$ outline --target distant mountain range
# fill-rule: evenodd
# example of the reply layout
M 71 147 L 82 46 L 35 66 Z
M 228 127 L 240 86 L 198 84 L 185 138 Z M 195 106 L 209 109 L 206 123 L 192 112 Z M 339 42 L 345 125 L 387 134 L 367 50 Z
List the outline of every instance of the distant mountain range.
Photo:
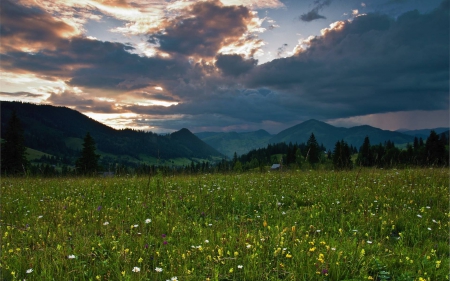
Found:
M 82 148 L 83 139 L 88 131 L 97 143 L 97 153 L 101 155 L 101 161 L 108 163 L 122 163 L 126 165 L 141 163 L 153 164 L 170 159 L 184 159 L 184 162 L 210 160 L 219 160 L 226 157 L 202 141 L 186 128 L 168 135 L 159 135 L 149 132 L 136 131 L 131 129 L 117 130 L 100 123 L 74 110 L 64 107 L 58 107 L 47 105 L 38 105 L 27 103 L 1 101 L 1 133 L 4 134 L 9 119 L 14 109 L 24 128 L 25 144 L 28 148 L 53 156 L 62 157 L 69 163 L 73 163 L 77 159 Z
M 275 135 L 271 135 L 265 131 L 261 131 L 242 133 L 230 132 L 232 133 L 218 133 L 208 132 L 195 134 L 201 139 L 222 153 L 230 157 L 236 152 L 239 156 L 250 150 L 265 147 L 269 144 L 284 142 L 287 143 L 306 143 L 313 132 L 319 144 L 323 144 L 328 149 L 332 151 L 337 141 L 342 140 L 359 149 L 367 135 L 372 145 L 382 143 L 389 140 L 398 145 L 409 143 L 413 143 L 415 136 L 422 137 L 424 142 L 432 129 L 400 132 L 384 130 L 366 125 L 348 128 L 336 127 L 320 121 L 312 119 L 286 129 Z M 437 133 L 448 132 L 448 128 L 439 128 L 434 129 Z
M 397 130 L 397 132 L 398 132 L 409 135 L 419 138 L 422 138 L 424 141 L 429 136 L 431 129 L 422 129 L 418 130 Z M 438 134 L 444 133 L 449 131 L 449 128 L 444 127 L 441 127 L 432 129 L 433 130 Z

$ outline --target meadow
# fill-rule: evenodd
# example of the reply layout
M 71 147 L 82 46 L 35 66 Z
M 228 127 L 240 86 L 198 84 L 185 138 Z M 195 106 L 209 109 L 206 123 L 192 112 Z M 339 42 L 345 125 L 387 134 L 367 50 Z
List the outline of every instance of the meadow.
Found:
M 1 178 L 1 257 L 0 272 L 2 280 L 271 280 L 449 280 L 449 168 L 394 170 L 367 169 L 348 171 L 301 171 L 231 174 L 212 174 L 176 176 L 154 175 L 150 177 L 81 178 Z

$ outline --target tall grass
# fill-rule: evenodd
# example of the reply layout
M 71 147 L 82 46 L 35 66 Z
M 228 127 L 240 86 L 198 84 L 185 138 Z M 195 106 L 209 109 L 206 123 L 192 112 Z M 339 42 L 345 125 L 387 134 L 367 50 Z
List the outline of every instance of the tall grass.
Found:
M 449 248 L 449 203 L 448 199 L 449 173 L 448 169 L 368 170 L 346 172 L 302 171 L 223 175 L 209 175 L 165 177 L 158 175 L 150 179 L 142 177 L 38 179 L 34 178 L 3 178 L 1 182 L 1 280 L 157 280 L 235 280 L 448 280 Z

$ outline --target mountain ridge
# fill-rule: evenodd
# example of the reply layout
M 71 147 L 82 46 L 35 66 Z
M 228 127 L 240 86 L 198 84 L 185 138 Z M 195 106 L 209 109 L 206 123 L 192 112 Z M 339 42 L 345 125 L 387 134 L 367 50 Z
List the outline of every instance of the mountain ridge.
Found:
M 317 141 L 325 146 L 329 150 L 333 150 L 336 142 L 342 140 L 358 149 L 363 143 L 365 137 L 368 136 L 371 144 L 376 144 L 383 143 L 389 140 L 398 145 L 409 143 L 413 144 L 414 136 L 395 131 L 385 130 L 367 125 L 361 125 L 348 128 L 334 126 L 319 120 L 314 119 L 310 119 L 281 131 L 277 134 L 273 135 L 268 139 L 259 139 L 258 147 L 255 145 L 252 149 L 264 147 L 268 145 L 282 142 L 289 143 L 305 143 L 313 132 Z M 224 154 L 230 157 L 235 151 L 238 155 L 243 147 L 232 144 L 242 138 L 241 134 L 250 134 L 255 132 L 249 132 L 239 133 L 233 132 L 238 136 L 234 139 L 228 139 L 232 135 L 219 132 L 208 132 L 204 133 L 194 133 L 201 139 Z

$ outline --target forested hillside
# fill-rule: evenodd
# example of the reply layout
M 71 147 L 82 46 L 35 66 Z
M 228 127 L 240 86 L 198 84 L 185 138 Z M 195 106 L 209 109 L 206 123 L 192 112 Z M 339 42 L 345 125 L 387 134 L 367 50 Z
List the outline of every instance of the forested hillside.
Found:
M 1 108 L 2 136 L 13 109 L 22 123 L 24 131 L 25 145 L 30 148 L 63 159 L 66 164 L 73 164 L 79 153 L 83 137 L 89 132 L 94 139 L 103 161 L 116 163 L 118 158 L 123 162 L 135 163 L 144 162 L 150 158 L 169 159 L 180 158 L 195 159 L 193 158 L 204 159 L 220 158 L 225 157 L 208 145 L 203 142 L 186 129 L 167 135 L 160 135 L 150 132 L 137 131 L 129 129 L 117 130 L 100 123 L 74 110 L 64 107 L 58 107 L 47 105 L 37 105 L 28 103 L 10 102 L 1 102 Z

